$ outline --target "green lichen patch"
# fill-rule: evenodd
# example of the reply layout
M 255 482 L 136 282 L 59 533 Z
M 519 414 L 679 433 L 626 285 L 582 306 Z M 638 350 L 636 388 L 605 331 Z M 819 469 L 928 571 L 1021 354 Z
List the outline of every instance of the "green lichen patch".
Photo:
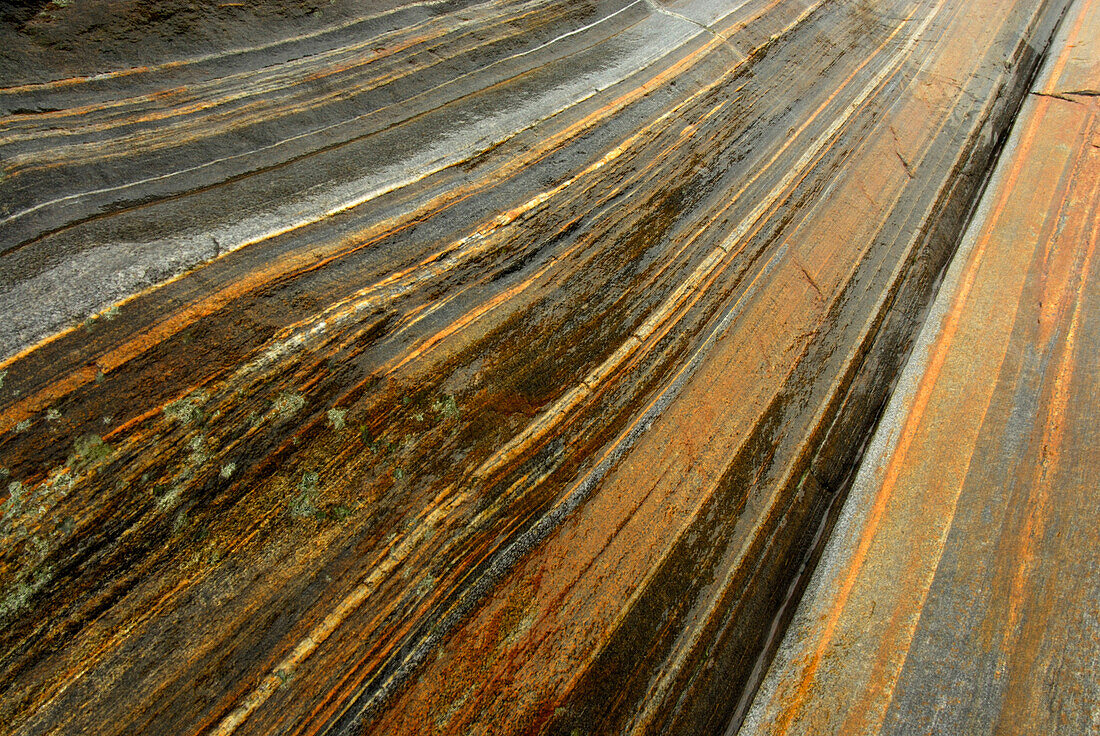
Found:
M 21 581 L 12 586 L 8 593 L 0 603 L 0 620 L 7 620 L 27 605 L 35 590 L 30 584 Z
M 318 509 L 311 495 L 306 493 L 302 493 L 294 497 L 290 502 L 288 508 L 288 512 L 292 518 L 306 518 L 316 515 Z
M 237 467 L 235 462 L 229 462 L 223 465 L 219 473 L 220 477 L 224 479 L 229 479 L 233 475 L 237 468 Z
M 196 390 L 187 396 L 172 402 L 165 406 L 163 413 L 170 420 L 185 425 L 192 425 L 201 423 L 206 418 L 203 406 L 209 398 L 207 392 L 200 390 Z
M 313 471 L 309 471 L 304 473 L 297 486 L 298 493 L 289 501 L 288 512 L 292 518 L 303 518 L 317 515 L 319 510 L 317 503 L 320 477 L 318 473 Z
M 76 468 L 85 468 L 103 462 L 111 456 L 113 450 L 99 435 L 91 434 L 86 434 L 74 440 L 73 454 L 69 460 L 69 465 Z
M 207 447 L 207 440 L 206 436 L 201 434 L 193 437 L 189 440 L 188 445 L 191 451 L 188 460 L 189 464 L 194 467 L 198 467 L 206 464 L 211 459 L 211 454 Z
M 444 419 L 457 419 L 461 412 L 453 395 L 444 395 L 439 399 L 432 403 L 432 410 L 436 412 Z
M 280 418 L 285 419 L 292 417 L 300 411 L 305 405 L 305 400 L 303 396 L 297 392 L 283 391 L 276 399 L 272 408 Z
M 338 431 L 343 429 L 345 425 L 345 418 L 348 410 L 333 408 L 328 411 L 327 415 L 330 425 L 334 430 Z
M 157 509 L 163 512 L 170 511 L 178 505 L 182 494 L 182 490 L 177 484 L 169 487 L 158 486 L 153 492 Z
M 338 521 L 342 521 L 349 517 L 352 513 L 352 508 L 342 504 L 337 504 L 330 509 L 329 514 L 332 518 Z
M 279 669 L 274 673 L 281 683 L 279 685 L 280 689 L 285 689 L 293 678 L 293 671 L 286 669 Z
M 24 486 L 22 482 L 14 480 L 7 485 L 7 491 L 10 497 L 0 506 L 3 510 L 5 518 L 11 519 L 22 514 L 24 503 Z
M 32 597 L 53 579 L 53 570 L 48 566 L 25 574 L 8 589 L 0 602 L 0 621 L 8 621 L 28 605 Z
M 58 493 L 59 495 L 64 496 L 73 488 L 75 481 L 71 473 L 62 467 L 58 467 L 51 470 L 46 481 L 46 486 L 49 491 Z

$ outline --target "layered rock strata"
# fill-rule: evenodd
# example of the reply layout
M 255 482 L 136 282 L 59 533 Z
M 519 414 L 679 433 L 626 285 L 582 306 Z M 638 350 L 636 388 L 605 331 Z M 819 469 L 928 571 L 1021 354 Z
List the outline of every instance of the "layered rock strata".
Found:
M 826 0 L 351 3 L 195 4 L 158 15 L 140 0 L 73 0 L 7 10 L 0 90 L 0 311 L 0 465 L 7 485 L 0 536 L 0 716 L 14 733 L 718 733 L 736 724 L 873 425 L 987 171 L 1068 0 Z
M 1093 733 L 1100 727 L 1098 604 L 1100 600 L 1100 554 L 1096 545 L 1100 443 L 1095 417 L 1100 409 L 1100 268 L 1096 256 L 1100 225 L 1100 1 L 1078 0 L 1068 15 L 1045 70 L 1014 128 L 1013 134 L 855 483 L 839 524 L 742 734 Z

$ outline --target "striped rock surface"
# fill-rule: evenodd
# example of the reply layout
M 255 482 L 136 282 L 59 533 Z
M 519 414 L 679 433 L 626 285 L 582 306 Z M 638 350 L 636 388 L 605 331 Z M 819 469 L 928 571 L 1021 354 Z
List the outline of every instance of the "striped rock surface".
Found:
M 1100 547 L 1096 541 L 1100 495 L 1100 365 L 1100 262 L 1096 254 L 1100 233 L 1100 1 L 1077 0 L 1067 16 L 1033 95 L 1029 97 L 984 198 L 854 485 L 839 525 L 742 733 L 866 734 L 1084 734 L 1100 732 Z
M 5 475 L 0 543 L 0 720 L 12 733 L 227 734 L 721 732 L 737 724 L 834 504 L 844 489 L 988 168 L 1068 0 L 777 0 L 389 2 L 153 3 L 137 0 L 14 4 L 3 12 L 0 70 L 0 471 Z

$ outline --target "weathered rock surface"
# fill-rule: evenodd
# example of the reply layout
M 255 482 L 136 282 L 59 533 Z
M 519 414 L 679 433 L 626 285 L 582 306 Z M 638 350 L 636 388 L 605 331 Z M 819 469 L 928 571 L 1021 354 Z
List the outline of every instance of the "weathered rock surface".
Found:
M 1096 733 L 1100 711 L 1100 549 L 1096 544 L 1100 462 L 1100 434 L 1095 418 L 1100 410 L 1100 266 L 1095 255 L 1100 235 L 1100 35 L 1100 1 L 1078 0 L 1065 20 L 1043 75 L 1021 113 L 1002 159 L 854 485 L 840 523 L 742 733 L 751 734 L 1058 734 Z
M 718 733 L 737 725 L 833 506 L 844 490 L 1001 140 L 1068 0 L 833 0 L 331 3 L 149 3 L 133 0 L 13 5 L 3 16 L 0 117 L 0 463 L 8 485 L 0 532 L 0 718 L 14 733 Z

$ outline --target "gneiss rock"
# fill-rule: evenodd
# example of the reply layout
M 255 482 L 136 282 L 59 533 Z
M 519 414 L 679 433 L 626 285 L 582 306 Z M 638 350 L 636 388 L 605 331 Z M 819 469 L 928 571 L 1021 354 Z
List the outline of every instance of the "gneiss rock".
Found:
M 1066 2 L 857 0 L 339 3 L 299 14 L 297 3 L 157 5 L 72 0 L 6 16 L 0 124 L 0 315 L 0 462 L 12 484 L 0 534 L 0 716 L 20 733 L 612 733 L 718 733 L 737 720 L 814 550 L 827 509 L 838 501 L 959 236 L 973 200 Z

